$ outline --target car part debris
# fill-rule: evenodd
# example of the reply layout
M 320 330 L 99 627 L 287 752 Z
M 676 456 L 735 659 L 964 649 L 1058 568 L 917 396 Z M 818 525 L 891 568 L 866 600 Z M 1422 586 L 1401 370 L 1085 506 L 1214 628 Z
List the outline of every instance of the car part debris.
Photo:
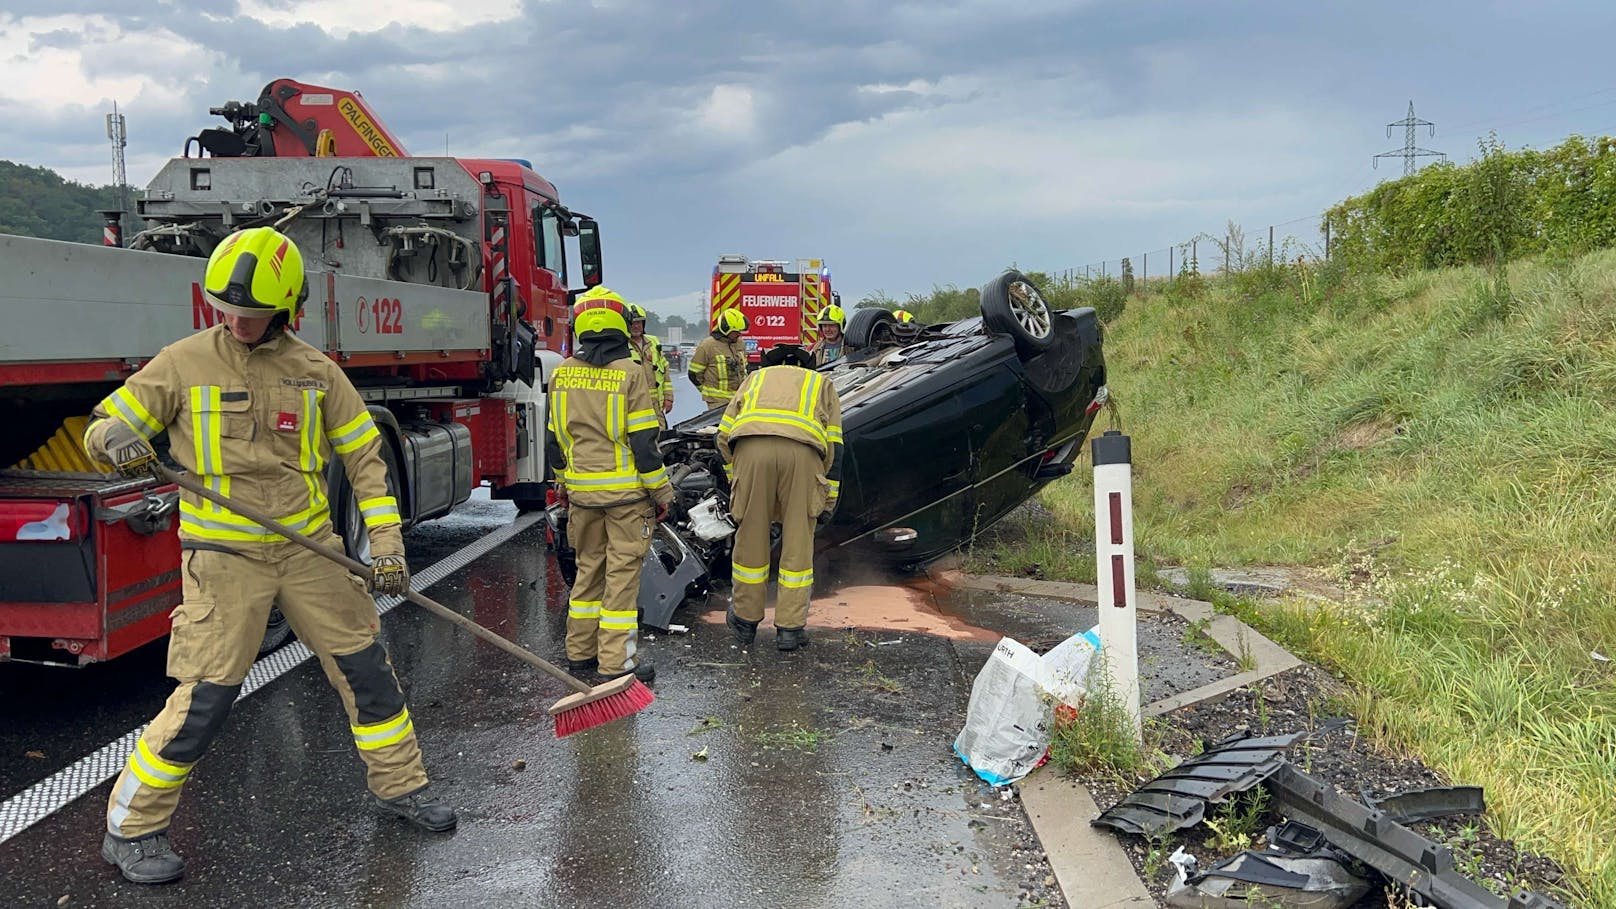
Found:
M 1179 863 L 1180 875 L 1169 888 L 1166 897 L 1167 904 L 1178 909 L 1250 909 L 1256 905 L 1276 909 L 1344 909 L 1353 905 L 1369 891 L 1372 882 L 1350 869 L 1351 860 L 1330 850 L 1303 856 L 1274 851 L 1246 850 L 1203 872 L 1195 872 L 1192 858 L 1187 869 Z
M 665 633 L 670 632 L 671 619 L 676 609 L 685 601 L 688 589 L 707 575 L 707 567 L 681 536 L 666 524 L 657 524 L 643 563 L 638 601 L 641 625 Z
M 1458 815 L 1479 815 L 1487 812 L 1482 788 L 1473 786 L 1453 786 L 1407 790 L 1376 800 L 1365 793 L 1361 794 L 1363 803 L 1370 808 L 1382 811 L 1392 820 L 1402 824 Z
M 1091 824 L 1141 836 L 1160 835 L 1193 826 L 1203 819 L 1207 802 L 1220 802 L 1228 796 L 1251 789 L 1276 772 L 1284 762 L 1285 752 L 1306 733 L 1295 733 L 1286 735 L 1228 740 L 1182 763 L 1152 780 L 1100 815 Z
M 1267 780 L 1278 811 L 1315 828 L 1329 843 L 1439 909 L 1564 909 L 1563 904 L 1536 892 L 1518 892 L 1505 900 L 1457 872 L 1452 850 L 1395 822 L 1386 811 L 1374 809 L 1342 796 L 1331 787 L 1284 761 Z

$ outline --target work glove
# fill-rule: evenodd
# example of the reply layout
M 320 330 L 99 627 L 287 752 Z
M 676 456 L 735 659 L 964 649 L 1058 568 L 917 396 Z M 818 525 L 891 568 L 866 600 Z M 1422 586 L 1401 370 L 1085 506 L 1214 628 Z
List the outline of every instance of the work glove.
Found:
M 151 467 L 158 459 L 149 441 L 120 419 L 114 418 L 109 421 L 109 425 L 103 437 L 103 447 L 107 458 L 121 475 L 132 478 L 151 477 Z
M 656 503 L 656 509 L 655 520 L 659 523 L 665 523 L 669 517 L 670 507 L 668 503 Z
M 405 558 L 400 554 L 376 555 L 373 560 L 369 591 L 377 594 L 401 596 L 409 590 L 409 572 Z

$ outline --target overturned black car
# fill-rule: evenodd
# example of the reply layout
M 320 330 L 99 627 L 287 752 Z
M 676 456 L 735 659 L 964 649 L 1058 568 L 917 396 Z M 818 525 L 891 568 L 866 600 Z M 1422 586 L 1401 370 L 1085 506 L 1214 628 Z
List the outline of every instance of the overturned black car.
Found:
M 898 324 L 887 310 L 859 310 L 845 331 L 852 355 L 820 370 L 831 376 L 841 401 L 845 450 L 840 500 L 828 524 L 817 535 L 818 549 L 854 548 L 899 565 L 920 565 L 970 542 L 1052 480 L 1068 473 L 1106 395 L 1101 326 L 1092 308 L 1053 312 L 1028 277 L 1011 269 L 981 289 L 981 316 L 939 325 Z M 674 610 L 688 597 L 705 595 L 710 580 L 729 576 L 728 490 L 714 439 L 723 409 L 714 409 L 669 429 L 661 445 L 677 498 L 668 522 L 659 527 L 646 562 L 640 601 L 643 625 L 666 629 Z M 570 561 L 563 545 L 563 569 L 571 583 Z

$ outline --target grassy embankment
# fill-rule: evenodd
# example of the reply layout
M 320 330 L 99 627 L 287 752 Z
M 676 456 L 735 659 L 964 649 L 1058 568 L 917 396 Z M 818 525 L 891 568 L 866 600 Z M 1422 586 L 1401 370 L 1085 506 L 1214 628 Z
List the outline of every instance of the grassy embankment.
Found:
M 1337 670 L 1357 686 L 1353 707 L 1364 730 L 1389 748 L 1411 750 L 1456 781 L 1485 785 L 1496 832 L 1556 858 L 1572 872 L 1580 906 L 1616 907 L 1616 667 L 1616 574 L 1616 251 L 1575 258 L 1518 260 L 1506 275 L 1462 267 L 1375 279 L 1267 268 L 1132 300 L 1107 329 L 1109 384 L 1133 443 L 1137 545 L 1146 578 L 1151 564 L 1318 566 L 1353 581 L 1349 603 L 1242 604 L 1245 616 L 1295 651 Z M 1008 571 L 1036 562 L 1047 575 L 1092 580 L 1092 491 L 1085 468 L 1041 496 L 1057 520 L 1015 543 L 981 546 L 971 557 L 979 569 Z

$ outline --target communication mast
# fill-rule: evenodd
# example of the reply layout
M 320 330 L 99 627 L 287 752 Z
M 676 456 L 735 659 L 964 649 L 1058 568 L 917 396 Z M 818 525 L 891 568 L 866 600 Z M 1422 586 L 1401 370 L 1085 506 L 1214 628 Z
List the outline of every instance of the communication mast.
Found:
M 126 124 L 124 116 L 118 112 L 116 100 L 113 112 L 106 117 L 107 136 L 112 146 L 114 173 L 114 182 L 118 189 L 119 208 L 120 212 L 119 223 L 121 231 L 123 213 L 128 212 L 128 192 L 125 161 L 125 148 L 127 144 Z

